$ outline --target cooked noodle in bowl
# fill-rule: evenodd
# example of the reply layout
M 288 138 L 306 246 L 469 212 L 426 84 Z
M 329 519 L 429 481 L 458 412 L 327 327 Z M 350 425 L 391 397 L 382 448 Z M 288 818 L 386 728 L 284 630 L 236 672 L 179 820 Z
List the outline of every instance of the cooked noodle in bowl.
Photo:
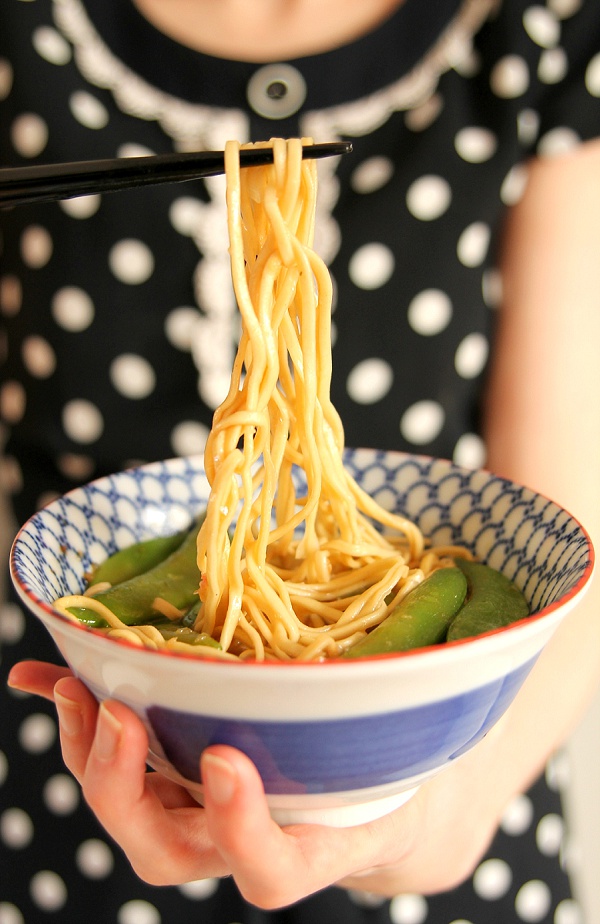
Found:
M 202 604 L 194 627 L 219 641 L 218 651 L 246 659 L 311 660 L 338 655 L 391 614 L 401 598 L 456 550 L 427 551 L 421 531 L 408 518 L 379 506 L 358 484 L 343 465 L 344 435 L 342 423 L 331 401 L 331 280 L 326 266 L 312 248 L 317 192 L 316 161 L 302 160 L 302 140 L 273 139 L 274 165 L 240 171 L 238 143 L 228 143 L 225 153 L 228 220 L 233 284 L 243 323 L 228 395 L 215 413 L 203 460 L 211 490 L 198 541 L 199 594 Z M 161 644 L 158 633 L 150 627 L 128 629 L 100 602 L 70 597 L 56 604 L 67 617 L 74 606 L 91 607 L 107 620 L 110 634 L 152 645 Z M 298 496 L 293 474 L 298 469 L 303 475 L 305 490 Z
M 331 400 L 330 278 L 312 247 L 316 189 L 315 162 L 302 160 L 301 141 L 274 141 L 274 166 L 239 172 L 237 144 L 227 145 L 227 193 L 233 279 L 243 327 L 228 395 L 215 414 L 204 458 L 170 460 L 118 473 L 71 492 L 34 515 L 19 532 L 11 554 L 12 580 L 25 603 L 47 626 L 66 661 L 98 697 L 117 697 L 141 715 L 150 735 L 149 762 L 202 799 L 198 760 L 205 746 L 222 741 L 244 750 L 259 767 L 273 816 L 283 824 L 300 820 L 349 825 L 383 814 L 406 799 L 416 786 L 473 746 L 507 708 L 552 632 L 589 583 L 593 554 L 586 532 L 564 509 L 531 491 L 483 471 L 470 471 L 441 460 L 370 450 L 345 450 L 343 428 Z M 346 656 L 433 574 L 450 566 L 457 555 L 485 562 L 511 579 L 524 595 L 532 615 L 474 638 L 404 652 L 352 659 Z M 192 647 L 171 631 L 162 636 L 152 618 L 135 626 L 103 609 L 102 594 L 82 596 L 93 567 L 119 549 L 185 528 L 204 511 L 204 521 L 194 537 L 196 576 L 192 633 L 210 643 Z M 157 594 L 159 615 L 174 622 L 188 616 L 171 609 L 166 592 Z M 85 606 L 103 625 L 90 629 L 72 613 Z

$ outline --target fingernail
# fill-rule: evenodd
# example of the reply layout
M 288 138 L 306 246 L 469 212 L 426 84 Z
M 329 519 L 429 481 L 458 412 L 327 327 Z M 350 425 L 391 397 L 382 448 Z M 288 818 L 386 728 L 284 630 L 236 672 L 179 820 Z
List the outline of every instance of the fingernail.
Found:
M 67 697 L 55 690 L 54 698 L 57 709 L 61 729 L 70 737 L 75 737 L 82 731 L 83 725 L 83 715 L 79 704 L 75 701 Z
M 94 751 L 97 758 L 104 761 L 108 761 L 114 758 L 118 748 L 120 741 L 122 730 L 121 724 L 109 709 L 102 703 L 99 710 L 97 727 L 94 745 Z
M 202 775 L 204 784 L 211 799 L 220 805 L 224 805 L 231 801 L 237 784 L 237 773 L 231 764 L 219 756 L 212 754 L 205 754 L 202 759 Z

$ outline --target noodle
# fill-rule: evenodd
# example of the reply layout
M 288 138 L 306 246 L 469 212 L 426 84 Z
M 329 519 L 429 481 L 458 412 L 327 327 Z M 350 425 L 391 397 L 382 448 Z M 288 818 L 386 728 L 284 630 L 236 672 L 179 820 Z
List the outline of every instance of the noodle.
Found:
M 195 628 L 218 638 L 224 650 L 254 645 L 245 624 L 252 624 L 262 639 L 251 655 L 256 658 L 313 659 L 329 646 L 338 655 L 349 640 L 384 618 L 399 598 L 425 575 L 415 565 L 423 551 L 423 538 L 414 524 L 381 508 L 363 492 L 342 466 L 344 436 L 342 424 L 330 398 L 331 366 L 331 281 L 325 265 L 312 248 L 316 193 L 316 162 L 302 159 L 302 141 L 273 139 L 274 165 L 240 172 L 238 143 L 229 142 L 225 151 L 228 221 L 233 284 L 242 319 L 242 332 L 228 395 L 215 413 L 205 452 L 205 468 L 211 487 L 206 516 L 198 537 L 198 566 L 203 576 L 200 588 L 201 606 Z M 306 494 L 297 497 L 292 474 L 300 469 L 306 477 Z M 395 531 L 403 540 L 399 547 L 375 528 L 372 521 Z
M 339 655 L 389 614 L 401 598 L 441 563 L 439 553 L 424 549 L 424 538 L 414 523 L 382 508 L 360 488 L 343 466 L 344 430 L 331 399 L 331 280 L 325 265 L 312 248 L 317 183 L 315 161 L 302 159 L 302 140 L 273 139 L 274 165 L 240 171 L 238 142 L 228 142 L 225 152 L 227 206 L 232 278 L 243 325 L 227 396 L 215 413 L 203 458 L 210 489 L 205 518 L 197 538 L 197 563 L 202 576 L 199 592 L 202 603 L 193 629 L 220 642 L 221 650 L 196 645 L 194 654 L 259 660 L 316 660 Z M 139 626 L 128 627 L 111 615 L 106 632 L 152 647 L 161 646 L 156 629 L 149 633 Z M 161 644 L 168 649 L 191 649 L 171 638 Z M 296 486 L 299 471 L 307 486 L 299 496 Z

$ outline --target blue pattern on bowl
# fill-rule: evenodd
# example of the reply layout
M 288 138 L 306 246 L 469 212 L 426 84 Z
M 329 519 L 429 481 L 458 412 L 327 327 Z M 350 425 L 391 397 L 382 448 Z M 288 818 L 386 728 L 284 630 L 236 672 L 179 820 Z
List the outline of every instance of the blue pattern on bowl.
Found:
M 485 471 L 464 469 L 442 460 L 396 454 L 390 465 L 390 453 L 348 449 L 344 463 L 359 485 L 383 506 L 407 514 L 436 545 L 463 543 L 476 555 L 514 580 L 525 594 L 533 610 L 539 610 L 567 592 L 581 578 L 589 564 L 589 540 L 579 525 L 561 508 L 527 488 L 519 487 Z M 62 594 L 78 592 L 89 568 L 118 549 L 146 538 L 179 530 L 206 504 L 207 492 L 199 458 L 189 458 L 153 464 L 113 475 L 72 491 L 32 517 L 12 553 L 14 576 L 25 588 L 46 604 Z M 515 520 L 515 531 L 510 528 L 511 518 Z
M 185 779 L 199 782 L 199 762 L 202 751 L 211 744 L 225 744 L 238 748 L 248 755 L 259 770 L 267 793 L 332 793 L 381 786 L 425 773 L 454 759 L 483 737 L 513 699 L 534 662 L 529 662 L 505 677 L 464 694 L 413 708 L 339 720 L 278 722 L 236 721 L 151 706 L 147 712 L 147 717 L 168 759 Z M 431 748 L 432 737 L 437 740 L 436 749 Z

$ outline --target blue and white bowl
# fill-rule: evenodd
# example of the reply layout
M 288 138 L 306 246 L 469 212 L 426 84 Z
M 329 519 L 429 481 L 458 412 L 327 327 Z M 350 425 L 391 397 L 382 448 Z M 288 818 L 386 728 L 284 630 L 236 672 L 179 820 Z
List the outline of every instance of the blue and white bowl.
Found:
M 261 772 L 273 817 L 281 824 L 304 822 L 351 825 L 380 816 L 407 800 L 417 786 L 474 746 L 506 710 L 556 627 L 583 594 L 592 572 L 593 550 L 585 530 L 568 512 L 535 492 L 481 470 L 473 471 L 426 457 L 361 449 L 347 451 L 346 464 L 358 483 L 382 505 L 408 515 L 436 545 L 461 544 L 517 582 L 535 614 L 508 627 L 480 637 L 403 654 L 320 664 L 232 663 L 136 648 L 69 621 L 52 607 L 54 598 L 81 590 L 88 567 L 129 544 L 183 528 L 206 504 L 208 489 L 200 458 L 177 459 L 124 471 L 75 490 L 39 511 L 21 528 L 10 554 L 14 585 L 28 608 L 43 621 L 67 663 L 100 700 L 112 696 L 139 713 L 150 734 L 149 764 L 183 784 L 202 802 L 199 756 L 208 744 L 227 743 L 247 753 Z

